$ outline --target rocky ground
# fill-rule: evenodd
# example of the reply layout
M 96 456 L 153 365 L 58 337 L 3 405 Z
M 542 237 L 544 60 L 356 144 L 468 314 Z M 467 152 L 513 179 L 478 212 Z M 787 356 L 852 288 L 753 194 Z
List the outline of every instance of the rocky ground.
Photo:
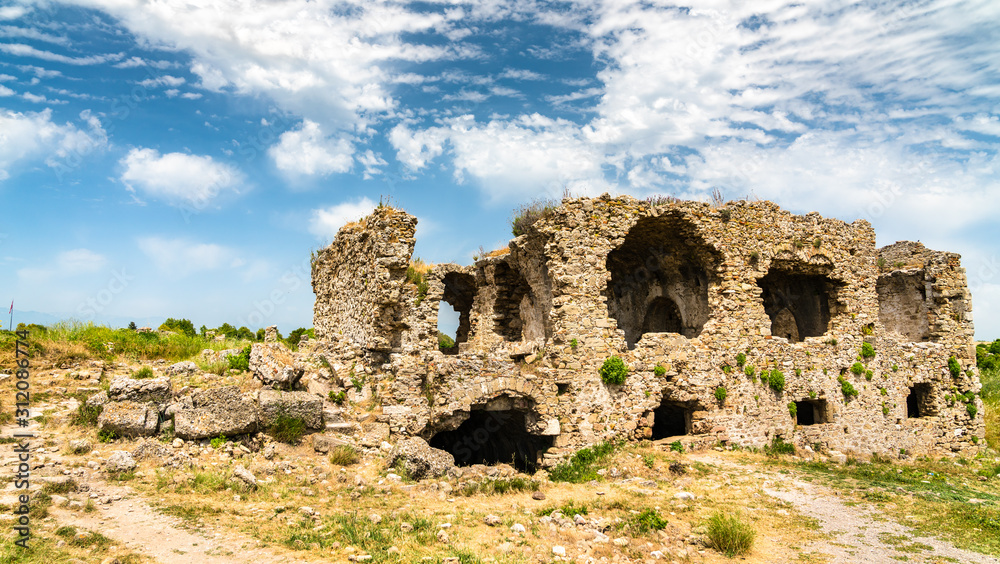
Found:
M 0 555 L 3 562 L 452 562 L 624 562 L 999 562 L 996 557 L 955 547 L 950 541 L 997 554 L 995 546 L 927 534 L 913 514 L 927 509 L 919 495 L 890 488 L 843 486 L 807 463 L 795 457 L 768 458 L 760 454 L 716 449 L 684 454 L 668 441 L 626 444 L 600 463 L 597 480 L 576 484 L 550 481 L 544 470 L 530 476 L 505 466 L 436 469 L 432 457 L 424 467 L 399 452 L 405 449 L 357 432 L 354 422 L 370 417 L 371 405 L 344 406 L 340 426 L 310 433 L 295 444 L 285 444 L 262 432 L 227 438 L 186 440 L 168 435 L 102 442 L 95 428 L 72 423 L 81 401 L 138 370 L 138 366 L 88 362 L 38 370 L 33 376 L 31 461 L 33 550 L 25 551 L 12 545 L 13 536 L 4 532 Z M 751 552 L 731 559 L 717 549 L 708 535 L 706 520 L 716 511 L 740 515 L 757 533 Z M 964 473 L 943 482 L 963 503 L 996 508 L 996 498 L 984 492 L 971 499 L 965 488 L 994 489 L 1000 478 Z M 197 370 L 171 374 L 174 388 L 225 385 L 253 389 L 244 374 L 206 374 Z M 18 502 L 12 478 L 0 492 L 0 523 L 11 528 Z M 17 468 L 14 442 L 0 444 L 3 473 L 13 478 Z M 9 437 L 18 428 L 9 423 L 0 430 L 0 437 Z M 152 363 L 157 377 L 169 366 Z M 984 535 L 997 525 L 983 520 Z M 442 476 L 413 479 L 440 471 Z

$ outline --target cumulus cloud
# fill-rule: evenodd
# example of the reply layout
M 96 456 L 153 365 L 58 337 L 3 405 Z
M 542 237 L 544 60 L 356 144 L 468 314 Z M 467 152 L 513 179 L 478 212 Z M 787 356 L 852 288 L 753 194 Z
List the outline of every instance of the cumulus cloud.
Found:
M 23 113 L 0 109 L 0 174 L 0 182 L 10 177 L 12 169 L 16 164 L 41 159 L 59 174 L 73 168 L 81 158 L 107 145 L 107 136 L 99 120 L 88 112 L 80 113 L 81 121 L 87 125 L 85 129 L 68 122 L 61 125 L 52 121 L 50 108 L 40 112 L 27 112 Z
M 313 210 L 309 223 L 309 231 L 323 241 L 327 242 L 333 239 L 341 227 L 349 222 L 358 220 L 375 210 L 376 204 L 366 196 L 352 202 L 346 202 L 325 208 Z
M 278 143 L 270 148 L 268 152 L 274 161 L 277 168 L 285 173 L 293 176 L 302 175 L 319 175 L 326 176 L 333 173 L 344 173 L 350 171 L 352 165 L 354 148 L 349 140 L 342 138 L 334 138 L 325 136 L 319 125 L 309 120 L 304 120 L 298 129 L 287 131 L 281 135 Z
M 153 263 L 162 272 L 178 276 L 184 276 L 195 272 L 212 270 L 224 267 L 231 267 L 240 265 L 233 262 L 238 258 L 234 250 L 216 244 L 200 243 L 178 238 L 170 239 L 159 237 L 145 237 L 137 240 L 138 247 Z
M 133 148 L 119 163 L 124 169 L 120 178 L 131 192 L 144 194 L 171 204 L 202 209 L 224 193 L 237 192 L 243 181 L 243 176 L 235 167 L 217 162 L 212 157 L 175 153 L 161 154 L 153 148 Z

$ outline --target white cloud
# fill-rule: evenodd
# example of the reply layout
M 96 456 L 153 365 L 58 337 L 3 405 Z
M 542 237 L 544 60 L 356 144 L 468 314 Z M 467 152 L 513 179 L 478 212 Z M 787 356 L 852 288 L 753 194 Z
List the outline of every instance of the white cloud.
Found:
M 182 94 L 181 93 L 181 98 L 187 99 L 194 100 L 201 98 L 204 96 L 200 93 L 187 92 Z
M 166 86 L 169 87 L 176 87 L 185 84 L 186 80 L 182 77 L 177 77 L 169 75 L 164 75 L 159 77 L 146 79 L 137 83 L 141 86 L 148 88 L 153 88 Z
M 15 91 L 5 86 L 1 85 L 0 86 L 0 97 L 2 97 L 11 96 L 15 94 Z
M 180 277 L 196 272 L 216 269 L 228 266 L 233 267 L 234 262 L 237 258 L 234 250 L 215 244 L 199 243 L 180 238 L 170 239 L 159 237 L 145 237 L 137 240 L 138 247 L 154 264 L 160 271 Z
M 10 177 L 12 169 L 15 164 L 41 158 L 58 173 L 70 168 L 84 156 L 107 145 L 107 136 L 97 118 L 84 111 L 80 116 L 82 121 L 87 124 L 87 131 L 69 122 L 62 125 L 54 123 L 51 118 L 51 110 L 47 109 L 41 112 L 29 112 L 23 113 L 0 109 L 0 182 Z
M 349 222 L 358 220 L 370 214 L 375 208 L 376 204 L 366 196 L 353 202 L 346 202 L 326 208 L 313 210 L 309 225 L 309 231 L 325 242 L 331 241 L 342 227 Z
M 354 148 L 350 141 L 342 138 L 338 139 L 326 137 L 318 124 L 305 119 L 297 130 L 288 130 L 280 136 L 279 143 L 271 147 L 268 151 L 278 169 L 292 176 L 302 175 L 306 176 L 319 175 L 326 176 L 332 173 L 344 173 L 350 171 L 352 165 Z
M 20 5 L 16 5 L 14 6 L 6 6 L 0 7 L 0 20 L 12 20 L 20 18 L 31 11 L 26 6 Z
M 51 261 L 46 264 L 19 269 L 17 273 L 20 281 L 29 284 L 41 284 L 57 278 L 62 279 L 100 271 L 105 268 L 108 262 L 105 256 L 85 248 L 79 248 L 58 253 Z
M 16 43 L 0 43 L 0 52 L 4 52 L 14 56 L 29 57 L 50 61 L 74 65 L 93 65 L 121 59 L 122 53 L 115 54 L 98 55 L 83 57 L 71 57 L 37 49 L 28 45 Z
M 0 37 L 22 37 L 67 46 L 70 41 L 66 38 L 45 33 L 33 28 L 25 28 L 13 26 L 0 26 Z
M 136 56 L 132 57 L 114 65 L 115 68 L 134 68 L 148 66 L 162 70 L 178 66 L 177 64 L 167 61 L 157 61 L 147 60 Z
M 203 208 L 225 193 L 236 192 L 243 181 L 243 176 L 235 167 L 214 161 L 210 156 L 201 156 L 178 153 L 161 154 L 153 148 L 133 148 L 119 163 L 124 169 L 120 179 L 133 193 L 140 192 L 175 205 L 192 206 L 196 209 Z

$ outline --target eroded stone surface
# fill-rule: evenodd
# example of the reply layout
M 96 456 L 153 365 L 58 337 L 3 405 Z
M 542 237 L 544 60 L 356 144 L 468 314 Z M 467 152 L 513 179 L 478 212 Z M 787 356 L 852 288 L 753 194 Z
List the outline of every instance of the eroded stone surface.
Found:
M 261 390 L 258 397 L 261 416 L 261 426 L 265 428 L 273 424 L 278 417 L 283 416 L 302 419 L 308 429 L 323 429 L 323 401 L 315 395 L 302 391 L 295 391 L 287 392 L 272 390 Z
M 241 393 L 237 386 L 222 387 L 195 391 L 191 396 L 192 407 L 178 409 L 174 415 L 175 436 L 186 440 L 216 437 L 221 435 L 232 436 L 257 431 L 259 418 L 259 407 L 254 397 Z
M 108 432 L 120 437 L 128 437 L 151 436 L 156 434 L 159 421 L 159 411 L 155 404 L 129 401 L 118 401 L 114 402 L 108 402 L 104 405 L 101 413 L 98 418 L 98 430 L 102 432 Z
M 295 386 L 304 373 L 304 368 L 298 364 L 289 350 L 280 343 L 254 343 L 249 359 L 249 368 L 264 384 L 287 390 Z

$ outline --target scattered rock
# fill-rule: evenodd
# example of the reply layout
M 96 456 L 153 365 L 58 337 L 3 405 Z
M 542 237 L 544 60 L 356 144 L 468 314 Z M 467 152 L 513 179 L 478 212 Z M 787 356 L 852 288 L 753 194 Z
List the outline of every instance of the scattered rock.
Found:
M 496 526 L 502 524 L 502 519 L 498 516 L 493 514 L 489 514 L 484 517 L 484 523 L 489 526 Z
M 131 455 L 137 460 L 143 460 L 151 458 L 164 458 L 169 457 L 172 453 L 168 447 L 156 440 L 148 439 L 142 442 L 133 449 Z
M 233 470 L 233 477 L 249 487 L 254 489 L 257 485 L 257 479 L 252 473 L 241 465 L 236 465 Z
M 84 454 L 90 452 L 92 449 L 92 445 L 89 440 L 83 439 L 77 440 L 70 440 L 68 444 L 68 448 L 71 453 L 76 454 Z
M 189 375 L 197 372 L 198 368 L 196 364 L 192 361 L 182 361 L 169 366 L 164 372 L 167 376 L 183 375 Z
M 346 445 L 349 443 L 330 436 L 321 434 L 314 434 L 311 438 L 314 451 L 317 452 L 326 454 L 338 446 Z
M 561 557 L 563 557 L 566 555 L 566 551 L 565 547 L 557 545 L 552 547 L 552 551 L 554 555 Z
M 369 448 L 379 447 L 383 441 L 389 438 L 390 430 L 388 423 L 374 423 L 368 423 L 363 426 L 364 432 L 361 439 L 361 445 Z
M 138 466 L 135 460 L 128 451 L 115 451 L 110 455 L 105 464 L 106 471 L 110 473 L 119 473 L 132 471 Z
M 523 524 L 517 523 L 515 523 L 511 528 L 511 532 L 518 534 L 522 534 L 526 532 L 526 528 Z
M 536 491 L 531 494 L 532 499 L 537 500 L 545 500 L 546 498 L 545 494 L 540 491 Z
M 695 499 L 695 496 L 689 492 L 683 492 L 683 491 L 675 494 L 673 497 L 678 500 L 690 501 Z
M 104 391 L 103 391 L 91 396 L 86 400 L 85 404 L 89 407 L 100 407 L 106 404 L 109 400 L 108 393 Z

